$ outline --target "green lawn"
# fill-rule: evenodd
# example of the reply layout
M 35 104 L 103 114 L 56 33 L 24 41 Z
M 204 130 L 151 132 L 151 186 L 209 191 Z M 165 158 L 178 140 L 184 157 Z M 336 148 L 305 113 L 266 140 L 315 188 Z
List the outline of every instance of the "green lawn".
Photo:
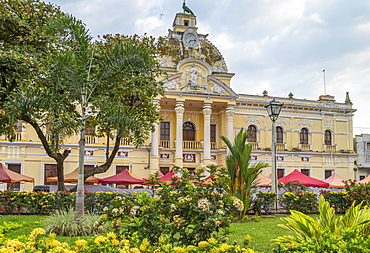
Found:
M 262 216 L 259 222 L 234 223 L 231 225 L 228 243 L 232 244 L 235 240 L 241 246 L 246 235 L 250 235 L 252 238 L 251 244 L 247 246 L 258 252 L 272 252 L 273 246 L 271 240 L 280 236 L 291 234 L 289 232 L 277 226 L 277 224 L 281 224 L 280 217 L 282 216 Z M 0 215 L 0 223 L 6 222 L 21 223 L 26 222 L 25 226 L 19 229 L 9 232 L 4 236 L 11 238 L 16 238 L 21 235 L 28 234 L 35 228 L 42 227 L 42 220 L 48 216 L 28 215 Z M 58 241 L 71 243 L 78 238 L 61 237 L 57 237 Z M 84 239 L 89 237 L 80 237 Z
M 252 239 L 251 243 L 247 246 L 253 249 L 258 252 L 273 252 L 273 243 L 271 240 L 276 238 L 280 236 L 289 235 L 293 235 L 292 233 L 277 226 L 278 224 L 282 224 L 282 222 L 279 218 L 283 216 L 261 216 L 261 220 L 257 222 L 237 223 L 233 223 L 230 230 L 231 234 L 228 236 L 229 240 L 229 244 L 235 241 L 241 246 L 246 235 L 250 235 Z

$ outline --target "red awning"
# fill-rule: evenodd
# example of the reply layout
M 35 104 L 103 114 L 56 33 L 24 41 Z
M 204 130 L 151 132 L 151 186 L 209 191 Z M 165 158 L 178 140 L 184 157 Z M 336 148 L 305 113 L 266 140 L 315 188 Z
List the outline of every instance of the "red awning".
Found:
M 64 182 L 69 183 L 77 183 L 78 181 L 78 168 L 77 168 L 71 172 L 64 175 Z M 85 182 L 88 183 L 98 183 L 98 179 L 92 176 L 90 177 L 88 177 Z M 46 182 L 58 182 L 58 177 L 48 177 L 47 179 L 46 177 Z
M 306 186 L 321 187 L 329 187 L 329 183 L 310 177 L 302 173 L 297 170 L 294 170 L 294 171 L 286 176 L 279 179 L 278 180 L 279 182 L 284 183 L 290 182 L 293 181 L 297 181 L 302 184 Z
M 34 178 L 29 177 L 18 173 L 10 170 L 5 167 L 1 162 L 0 165 L 0 182 L 7 183 L 14 183 L 22 181 L 29 182 L 34 182 Z
M 147 180 L 136 176 L 131 173 L 126 169 L 123 170 L 123 171 L 116 175 L 108 177 L 103 179 L 99 179 L 99 183 L 104 184 L 121 184 L 125 185 L 130 184 L 142 184 L 146 182 Z
M 340 177 L 335 173 L 333 174 L 329 177 L 323 180 L 323 182 L 325 182 L 329 183 L 329 187 L 334 188 L 343 188 L 345 187 L 345 183 L 343 181 L 344 179 Z

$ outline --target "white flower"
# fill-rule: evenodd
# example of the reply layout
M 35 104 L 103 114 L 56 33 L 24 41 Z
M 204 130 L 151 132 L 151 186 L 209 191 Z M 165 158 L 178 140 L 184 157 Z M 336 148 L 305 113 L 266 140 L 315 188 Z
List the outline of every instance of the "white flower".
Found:
M 137 206 L 133 206 L 130 211 L 130 215 L 134 216 L 137 214 L 137 210 L 141 207 Z
M 244 210 L 244 205 L 242 201 L 238 198 L 234 196 L 231 197 L 231 198 L 233 202 L 234 207 L 239 211 L 240 211 L 240 212 Z
M 209 211 L 210 209 L 210 203 L 208 199 L 206 198 L 202 198 L 198 200 L 198 207 L 203 211 Z

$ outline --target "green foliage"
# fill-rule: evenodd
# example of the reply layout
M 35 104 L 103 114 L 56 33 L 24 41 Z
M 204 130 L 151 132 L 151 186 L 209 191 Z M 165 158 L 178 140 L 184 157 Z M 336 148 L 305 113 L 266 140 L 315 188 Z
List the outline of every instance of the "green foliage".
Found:
M 281 195 L 279 199 L 279 203 L 288 211 L 296 210 L 305 213 L 315 213 L 317 212 L 317 208 L 318 202 L 317 194 L 311 191 L 297 191 L 297 193 L 287 192 Z
M 230 179 L 227 186 L 227 190 L 230 194 L 239 198 L 244 203 L 244 209 L 241 214 L 244 215 L 250 208 L 252 201 L 252 196 L 256 191 L 255 186 L 258 184 L 257 179 L 258 174 L 262 171 L 263 168 L 267 167 L 267 164 L 259 162 L 253 166 L 250 166 L 250 157 L 252 149 L 252 145 L 246 143 L 248 135 L 242 128 L 236 136 L 233 143 L 224 136 L 220 136 L 227 146 L 230 152 L 226 159 L 227 170 L 229 175 Z
M 326 198 L 324 199 L 329 202 L 331 207 L 333 207 L 337 213 L 343 213 L 347 211 L 350 207 L 353 202 L 349 196 L 349 192 L 345 191 L 333 192 L 331 192 L 327 190 L 324 190 L 319 193 Z
M 101 218 L 100 215 L 89 214 L 85 214 L 81 220 L 76 220 L 74 209 L 72 208 L 66 210 L 58 211 L 47 218 L 43 222 L 47 233 L 54 233 L 60 236 L 69 236 L 73 237 L 78 236 L 89 236 L 106 232 L 107 231 L 107 227 L 100 223 Z
M 196 169 L 194 173 L 179 168 L 175 168 L 176 172 L 182 175 L 180 179 L 174 179 L 177 183 L 162 183 L 160 187 L 155 190 L 155 195 L 151 197 L 148 193 L 143 192 L 134 198 L 124 198 L 118 197 L 110 203 L 102 220 L 108 219 L 116 228 L 117 233 L 121 234 L 127 237 L 135 235 L 142 239 L 146 238 L 151 242 L 156 242 L 160 236 L 168 237 L 169 243 L 182 244 L 186 245 L 196 243 L 206 238 L 213 236 L 222 236 L 226 231 L 230 225 L 232 219 L 231 214 L 241 203 L 239 199 L 233 199 L 223 191 L 222 182 L 223 175 L 217 172 L 217 166 L 213 165 Z M 204 170 L 209 171 L 214 177 L 206 182 L 202 182 L 201 175 Z M 201 185 L 196 184 L 201 181 Z
M 277 193 L 269 192 L 257 192 L 256 194 L 256 198 L 253 200 L 252 209 L 255 213 L 260 214 L 262 214 L 262 212 L 265 214 L 269 214 L 271 213 L 271 209 L 273 205 L 273 201 L 275 200 L 276 194 Z
M 35 228 L 29 235 L 19 239 L 13 239 L 5 241 L 4 243 L 0 245 L 0 252 L 38 252 L 42 253 L 53 252 L 64 252 L 95 253 L 107 252 L 112 253 L 132 252 L 133 253 L 146 252 L 150 253 L 159 252 L 174 252 L 178 253 L 187 252 L 210 252 L 247 253 L 253 253 L 256 251 L 235 245 L 231 245 L 220 242 L 214 238 L 210 238 L 200 242 L 196 245 L 174 245 L 169 243 L 168 238 L 161 237 L 154 244 L 145 239 L 142 240 L 136 237 L 128 239 L 119 237 L 114 233 L 110 232 L 105 235 L 99 235 L 86 239 L 77 239 L 74 244 L 62 243 L 55 238 L 55 234 L 46 235 L 45 231 L 41 228 Z
M 370 206 L 370 184 L 359 184 L 352 180 L 347 180 L 346 183 L 345 190 L 339 192 L 321 191 L 321 193 L 334 209 L 338 212 L 343 213 L 347 211 L 354 202 L 357 204 L 362 203 L 366 206 Z
M 362 209 L 362 204 L 357 205 L 353 204 L 343 216 L 337 216 L 334 209 L 330 207 L 330 204 L 325 200 L 324 196 L 320 196 L 319 207 L 319 217 L 316 219 L 297 211 L 291 210 L 292 215 L 286 218 L 280 218 L 286 223 L 279 226 L 288 230 L 292 231 L 297 235 L 280 237 L 274 240 L 279 246 L 278 252 L 365 252 L 364 249 L 369 249 L 370 241 L 368 237 L 370 230 L 370 209 Z

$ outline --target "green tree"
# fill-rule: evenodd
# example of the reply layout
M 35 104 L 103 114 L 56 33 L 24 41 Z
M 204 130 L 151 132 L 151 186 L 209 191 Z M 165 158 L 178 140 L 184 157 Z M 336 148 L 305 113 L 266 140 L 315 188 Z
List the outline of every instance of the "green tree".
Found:
M 56 95 L 60 95 L 58 90 L 54 91 L 47 89 L 49 85 L 46 81 L 47 71 L 49 67 L 49 56 L 59 48 L 59 38 L 52 33 L 54 20 L 64 15 L 57 6 L 37 0 L 3 0 L 0 9 L 0 23 L 2 28 L 0 32 L 0 75 L 1 79 L 0 100 L 0 107 L 4 113 L 0 113 L 1 133 L 7 135 L 10 140 L 14 140 L 14 124 L 20 120 L 27 122 L 34 128 L 47 154 L 57 162 L 58 184 L 58 190 L 64 190 L 63 163 L 71 151 L 67 149 L 61 152 L 63 139 L 72 134 L 75 127 L 70 122 L 60 119 L 74 117 L 61 112 L 72 112 L 69 104 L 55 103 L 60 99 L 54 99 Z M 46 135 L 46 129 L 51 130 L 50 134 Z
M 242 128 L 236 136 L 233 143 L 228 139 L 224 135 L 219 137 L 224 141 L 228 148 L 229 152 L 226 159 L 226 165 L 230 180 L 227 188 L 230 194 L 240 199 L 244 204 L 244 211 L 240 214 L 244 215 L 250 208 L 253 193 L 255 193 L 256 189 L 255 187 L 258 183 L 257 178 L 260 172 L 261 173 L 263 168 L 267 167 L 267 164 L 259 162 L 251 166 L 250 161 L 250 157 L 252 150 L 252 145 L 246 144 L 248 135 L 248 133 Z
M 82 21 L 70 16 L 59 19 L 58 27 L 65 30 L 59 35 L 64 38 L 64 48 L 57 53 L 53 54 L 52 63 L 53 68 L 49 76 L 50 80 L 58 87 L 63 87 L 70 103 L 75 106 L 74 111 L 80 115 L 76 119 L 79 125 L 79 171 L 76 202 L 76 218 L 83 217 L 84 195 L 84 179 L 91 175 L 107 171 L 116 155 L 122 138 L 129 136 L 136 145 L 142 144 L 147 138 L 149 133 L 153 130 L 153 123 L 159 119 L 159 115 L 152 101 L 158 94 L 162 93 L 162 85 L 156 81 L 162 72 L 157 61 L 157 56 L 164 49 L 162 40 L 157 41 L 151 37 L 112 35 L 104 36 L 100 42 L 93 42 L 92 38 Z M 110 137 L 114 139 L 114 149 L 110 150 L 107 143 L 106 158 L 106 162 L 85 173 L 84 166 L 85 130 L 87 125 L 99 127 L 98 135 L 106 137 L 108 144 Z

